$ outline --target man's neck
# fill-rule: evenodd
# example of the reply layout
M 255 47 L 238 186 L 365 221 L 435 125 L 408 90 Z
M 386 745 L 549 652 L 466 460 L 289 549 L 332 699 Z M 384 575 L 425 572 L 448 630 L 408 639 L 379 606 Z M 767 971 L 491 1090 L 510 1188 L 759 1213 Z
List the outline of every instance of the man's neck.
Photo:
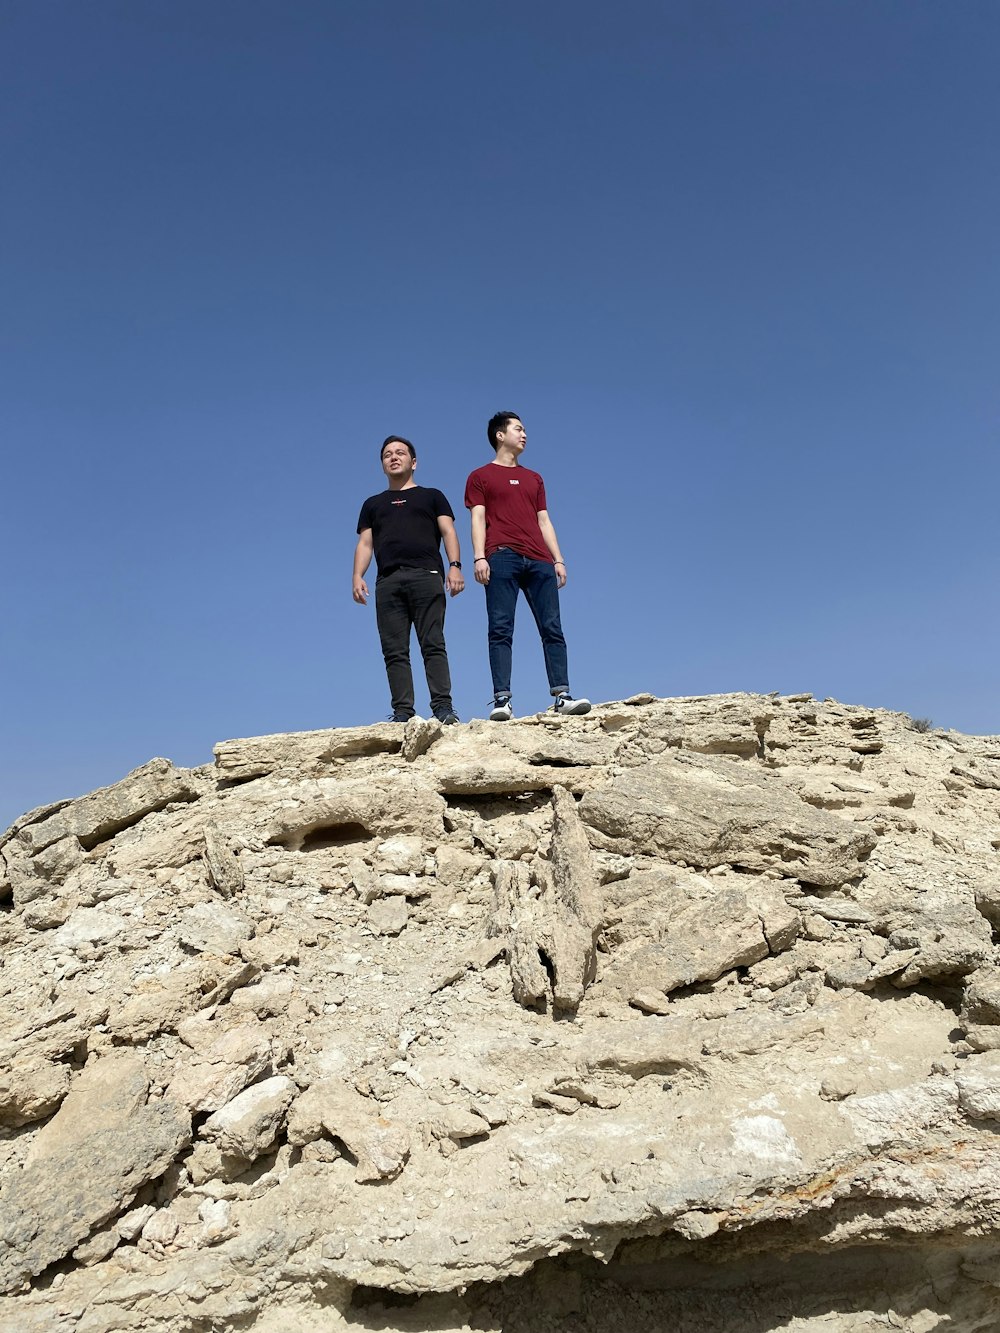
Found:
M 518 454 L 514 451 L 501 446 L 498 450 L 494 462 L 499 465 L 505 467 L 514 467 L 518 466 Z
M 389 478 L 389 488 L 392 492 L 415 487 L 417 484 L 411 475 L 409 479 L 405 481 L 400 481 L 394 478 Z

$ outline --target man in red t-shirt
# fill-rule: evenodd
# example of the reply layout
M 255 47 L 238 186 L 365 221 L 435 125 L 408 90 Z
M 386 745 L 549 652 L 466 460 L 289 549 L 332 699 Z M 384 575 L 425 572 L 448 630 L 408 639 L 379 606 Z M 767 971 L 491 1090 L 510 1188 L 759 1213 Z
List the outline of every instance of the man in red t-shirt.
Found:
M 541 637 L 553 709 L 560 714 L 585 714 L 592 707 L 587 699 L 575 699 L 569 694 L 567 652 L 560 621 L 558 591 L 566 584 L 566 569 L 547 507 L 542 476 L 519 465 L 526 443 L 526 433 L 517 413 L 500 412 L 488 422 L 488 438 L 497 455 L 494 461 L 472 472 L 466 482 L 465 505 L 471 512 L 475 579 L 485 587 L 488 616 L 488 646 L 495 698 L 489 720 L 506 721 L 512 717 L 511 688 L 512 639 L 518 592 L 523 592 L 533 615 Z

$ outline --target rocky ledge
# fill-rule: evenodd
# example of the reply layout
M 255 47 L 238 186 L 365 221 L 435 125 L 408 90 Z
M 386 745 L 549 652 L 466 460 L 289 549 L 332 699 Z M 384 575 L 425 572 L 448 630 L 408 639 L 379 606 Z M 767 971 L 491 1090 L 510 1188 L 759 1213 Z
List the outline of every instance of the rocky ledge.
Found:
M 446 727 L 426 721 L 226 741 L 212 765 L 185 771 L 157 758 L 111 787 L 27 813 L 0 838 L 0 1325 L 4 1333 L 64 1333 L 503 1329 L 507 1333 L 914 1329 L 986 1330 L 1000 1325 L 1000 914 L 1000 739 L 919 730 L 906 716 L 809 698 L 741 695 L 661 700 L 644 694 L 576 718 Z

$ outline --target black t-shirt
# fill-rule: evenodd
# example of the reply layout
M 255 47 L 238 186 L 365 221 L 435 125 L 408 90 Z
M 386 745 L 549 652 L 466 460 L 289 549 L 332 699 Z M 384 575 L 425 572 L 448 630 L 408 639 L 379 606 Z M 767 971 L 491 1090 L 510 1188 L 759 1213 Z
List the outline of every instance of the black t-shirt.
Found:
M 388 490 L 368 498 L 362 506 L 358 522 L 358 534 L 370 527 L 372 531 L 374 553 L 380 578 L 401 567 L 421 569 L 441 573 L 440 536 L 437 520 L 439 516 L 455 517 L 446 498 L 439 489 L 415 486 L 398 490 Z

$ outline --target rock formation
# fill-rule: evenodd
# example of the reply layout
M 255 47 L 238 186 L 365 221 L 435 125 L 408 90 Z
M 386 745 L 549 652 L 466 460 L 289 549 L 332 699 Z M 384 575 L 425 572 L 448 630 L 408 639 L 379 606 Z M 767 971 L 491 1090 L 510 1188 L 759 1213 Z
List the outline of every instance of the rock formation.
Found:
M 374 1329 L 543 1333 L 753 1333 L 1000 1328 L 1000 739 L 920 731 L 904 715 L 794 697 L 738 695 L 662 701 L 645 694 L 574 717 L 448 727 L 424 721 L 229 741 L 216 746 L 214 764 L 186 771 L 157 758 L 110 787 L 25 814 L 0 839 L 0 1329 L 4 1333 L 268 1333 Z

